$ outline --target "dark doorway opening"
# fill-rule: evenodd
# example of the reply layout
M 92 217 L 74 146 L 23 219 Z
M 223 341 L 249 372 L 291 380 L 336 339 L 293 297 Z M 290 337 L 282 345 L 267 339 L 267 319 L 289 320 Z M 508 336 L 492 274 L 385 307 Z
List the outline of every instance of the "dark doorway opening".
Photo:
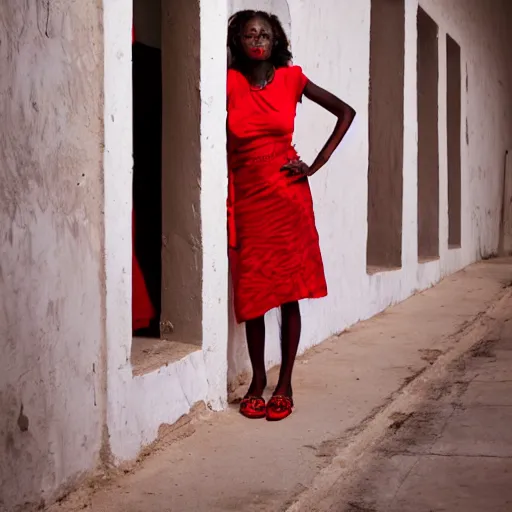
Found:
M 418 120 L 418 179 L 417 190 L 418 210 L 417 214 L 418 224 L 418 259 L 421 263 L 439 258 L 439 143 L 438 120 L 438 84 L 439 80 L 438 55 L 438 26 L 420 7 L 417 16 L 417 98 Z
M 457 42 L 447 34 L 446 41 L 447 73 L 447 122 L 448 156 L 448 238 L 449 248 L 461 248 L 461 243 L 461 120 L 461 85 L 462 80 L 461 63 L 461 49 Z
M 135 336 L 160 338 L 161 292 L 162 275 L 161 266 L 162 214 L 162 54 L 158 35 L 147 36 L 153 18 L 153 29 L 159 34 L 159 29 L 161 16 L 159 2 L 152 1 L 148 2 L 134 2 L 134 37 L 132 58 L 133 82 L 133 196 L 134 218 L 134 250 L 154 312 L 149 326 L 135 331 Z M 133 296 L 134 303 L 141 298 Z

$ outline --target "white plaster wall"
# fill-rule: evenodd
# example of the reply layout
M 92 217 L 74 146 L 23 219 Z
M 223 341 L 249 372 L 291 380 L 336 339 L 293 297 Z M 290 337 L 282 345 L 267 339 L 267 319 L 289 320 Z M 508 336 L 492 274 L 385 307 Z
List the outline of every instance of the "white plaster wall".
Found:
M 439 25 L 440 78 L 439 83 L 440 191 L 440 260 L 420 265 L 417 261 L 417 190 L 416 24 L 417 0 L 406 0 L 406 25 L 404 131 L 403 265 L 401 270 L 369 276 L 366 272 L 368 139 L 368 105 L 370 0 L 326 0 L 321 2 L 310 0 L 289 0 L 294 60 L 313 81 L 338 95 L 356 109 L 357 117 L 348 135 L 329 163 L 311 180 L 316 214 L 329 290 L 329 298 L 302 303 L 303 321 L 302 351 L 358 321 L 369 317 L 419 290 L 429 287 L 445 276 L 484 256 L 495 253 L 498 249 L 502 175 L 506 150 L 512 141 L 511 96 L 510 47 L 507 34 L 511 19 L 511 10 L 506 1 L 464 0 L 422 0 L 420 4 Z M 446 31 L 461 45 L 463 83 L 468 69 L 470 89 L 462 91 L 462 249 L 448 251 L 446 127 L 446 74 L 445 37 Z M 324 143 L 334 125 L 333 117 L 307 101 L 298 110 L 295 142 L 303 158 L 310 163 Z M 230 322 L 229 380 L 233 381 L 248 365 L 243 328 L 235 325 L 231 313 Z M 273 311 L 267 318 L 267 365 L 271 365 L 280 361 L 278 315 Z M 469 146 L 466 142 L 466 116 L 469 128 Z
M 31 505 L 53 497 L 59 487 L 71 485 L 85 472 L 98 464 L 105 408 L 102 353 L 104 349 L 103 315 L 102 208 L 102 63 L 101 6 L 99 2 L 20 2 L 16 0 L 3 0 L 0 10 L 0 58 L 2 65 L 0 76 L 0 221 L 0 338 L 2 342 L 0 371 L 0 511 L 32 510 Z
M 206 400 L 210 407 L 217 410 L 225 406 L 227 393 L 228 353 L 228 275 L 226 218 L 227 173 L 225 124 L 226 120 L 226 42 L 228 13 L 226 0 L 201 0 L 201 105 L 201 205 L 203 256 L 203 356 L 205 364 L 208 389 Z

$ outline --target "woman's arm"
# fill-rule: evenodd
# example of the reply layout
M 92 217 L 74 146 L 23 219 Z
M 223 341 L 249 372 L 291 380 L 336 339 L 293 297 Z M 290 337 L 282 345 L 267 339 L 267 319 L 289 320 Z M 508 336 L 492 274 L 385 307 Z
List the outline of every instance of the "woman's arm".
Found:
M 304 90 L 304 96 L 339 118 L 332 133 L 309 169 L 308 175 L 310 176 L 317 172 L 329 159 L 344 137 L 352 123 L 356 114 L 355 110 L 340 99 L 334 95 L 310 81 L 308 81 Z
M 334 95 L 310 81 L 309 80 L 304 89 L 304 96 L 319 105 L 338 118 L 337 122 L 333 131 L 329 138 L 317 156 L 312 165 L 308 167 L 304 162 L 300 161 L 291 162 L 282 168 L 286 170 L 289 170 L 291 174 L 302 174 L 311 176 L 317 172 L 329 159 L 344 137 L 353 121 L 356 114 L 355 110 L 340 99 Z

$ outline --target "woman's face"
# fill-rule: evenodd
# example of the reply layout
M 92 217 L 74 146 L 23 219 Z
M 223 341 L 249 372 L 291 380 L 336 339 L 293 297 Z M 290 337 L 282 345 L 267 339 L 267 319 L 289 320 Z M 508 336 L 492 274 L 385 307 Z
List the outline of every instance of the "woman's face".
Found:
M 260 18 L 256 17 L 248 21 L 242 31 L 241 38 L 241 42 L 244 52 L 250 59 L 263 61 L 267 60 L 271 57 L 273 44 L 273 35 L 271 26 L 268 22 Z

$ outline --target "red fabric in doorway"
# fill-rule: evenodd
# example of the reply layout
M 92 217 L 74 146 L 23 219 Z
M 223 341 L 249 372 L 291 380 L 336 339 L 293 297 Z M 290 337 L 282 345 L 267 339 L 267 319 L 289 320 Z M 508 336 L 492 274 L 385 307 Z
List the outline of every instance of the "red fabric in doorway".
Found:
M 149 327 L 150 323 L 155 316 L 155 311 L 150 299 L 144 278 L 135 253 L 135 219 L 134 212 L 132 212 L 132 327 L 133 331 Z

